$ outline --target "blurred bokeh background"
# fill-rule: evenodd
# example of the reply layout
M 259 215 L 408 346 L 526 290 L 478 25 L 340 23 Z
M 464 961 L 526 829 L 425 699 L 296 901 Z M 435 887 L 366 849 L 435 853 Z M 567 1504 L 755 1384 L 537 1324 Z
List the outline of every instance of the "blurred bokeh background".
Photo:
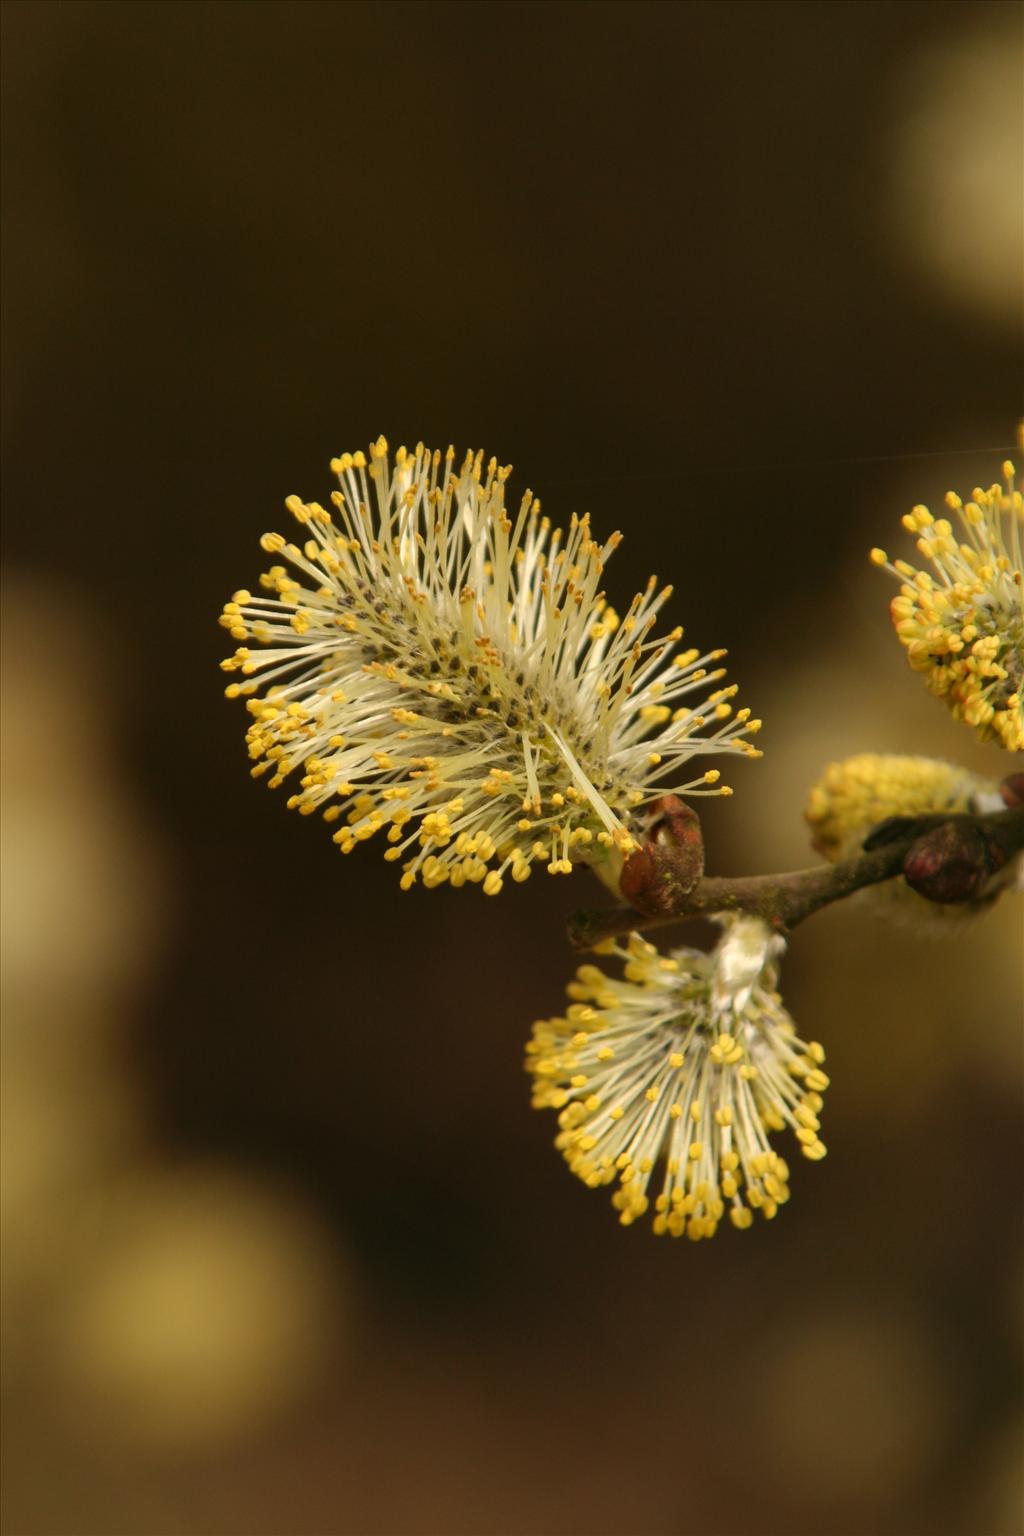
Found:
M 708 804 L 709 863 L 726 874 L 807 863 L 804 797 L 828 760 L 864 750 L 923 751 L 1006 772 L 923 692 L 887 627 L 888 586 L 865 558 L 912 503 L 994 478 L 1022 405 L 1022 10 L 1015 4 L 598 4 L 7 3 L 5 29 L 5 930 L 3 1120 L 5 1531 L 11 1536 L 874 1536 L 1013 1536 L 1021 1530 L 1021 953 L 1019 901 L 936 941 L 854 909 L 825 913 L 796 934 L 783 976 L 791 1011 L 829 1049 L 828 1161 L 795 1168 L 794 1199 L 777 1222 L 696 1247 L 618 1227 L 604 1192 L 586 1192 L 552 1151 L 550 1118 L 531 1112 L 520 1057 L 531 1019 L 555 1011 L 574 963 L 562 934 L 587 885 L 538 879 L 487 902 L 474 890 L 402 894 L 373 848 L 342 862 L 321 824 L 296 818 L 246 772 L 241 709 L 222 698 L 220 602 L 263 568 L 258 535 L 281 522 L 284 495 L 327 496 L 329 457 L 375 438 L 487 447 L 559 517 L 576 508 L 628 536 L 608 575 L 613 600 L 655 570 L 677 583 L 672 610 L 697 644 L 730 646 L 732 674 L 765 722 L 763 763 L 736 769 L 734 800 Z

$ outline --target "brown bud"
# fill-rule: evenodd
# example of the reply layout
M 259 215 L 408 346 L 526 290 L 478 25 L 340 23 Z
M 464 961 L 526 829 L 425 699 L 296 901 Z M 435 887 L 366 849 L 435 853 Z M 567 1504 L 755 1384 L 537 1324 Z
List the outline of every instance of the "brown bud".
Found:
M 913 844 L 904 861 L 903 872 L 908 884 L 921 895 L 940 905 L 969 902 L 981 897 L 989 880 L 1005 863 L 1005 855 L 978 827 L 968 821 L 950 820 L 919 837 Z
M 620 878 L 621 895 L 636 909 L 648 915 L 669 915 L 702 878 L 704 866 L 704 849 L 700 822 L 695 812 L 674 795 L 666 795 L 653 802 L 647 811 L 640 838 L 641 846 L 626 858 Z

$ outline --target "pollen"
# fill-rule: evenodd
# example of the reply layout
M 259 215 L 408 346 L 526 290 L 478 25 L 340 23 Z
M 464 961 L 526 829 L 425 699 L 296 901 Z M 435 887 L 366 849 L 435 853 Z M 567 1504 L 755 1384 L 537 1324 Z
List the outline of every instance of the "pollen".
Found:
M 1002 807 L 997 784 L 961 767 L 927 757 L 863 754 L 831 763 L 811 791 L 805 812 L 814 848 L 832 863 L 857 855 L 870 831 L 891 816 L 951 815 L 957 813 L 975 813 Z
M 1011 751 L 1024 751 L 1024 497 L 1016 483 L 1013 463 L 1002 464 L 1003 483 L 974 489 L 966 502 L 954 492 L 947 493 L 946 508 L 951 517 L 935 517 L 927 507 L 918 504 L 902 520 L 905 531 L 915 537 L 917 551 L 933 571 L 919 570 L 904 560 L 891 561 L 882 549 L 871 550 L 871 560 L 900 581 L 899 595 L 891 601 L 891 619 L 912 668 L 922 674 L 929 690 L 945 702 L 954 717 L 969 725 L 981 740 L 994 742 Z
M 777 992 L 777 963 L 785 943 L 758 918 L 722 916 L 723 937 L 711 953 L 688 949 L 674 951 L 670 971 L 655 948 L 636 934 L 609 949 L 623 964 L 622 980 L 589 964 L 580 968 L 569 992 L 573 1000 L 589 1002 L 592 1014 L 583 1038 L 567 1016 L 536 1023 L 525 1062 L 533 1081 L 533 1104 L 558 1112 L 556 1144 L 572 1172 L 590 1188 L 615 1184 L 611 1200 L 624 1226 L 649 1213 L 655 1233 L 701 1239 L 713 1236 L 726 1215 L 738 1231 L 750 1226 L 754 1210 L 770 1220 L 789 1197 L 789 1166 L 769 1141 L 775 1132 L 791 1131 L 797 1151 L 814 1163 L 826 1155 L 818 1118 L 828 1078 L 821 1068 L 825 1052 L 818 1041 L 802 1041 Z
M 567 529 L 554 528 L 529 491 L 513 513 L 505 508 L 509 469 L 482 455 L 401 448 L 392 456 L 383 437 L 365 453 L 343 454 L 331 463 L 339 482 L 330 509 L 289 496 L 285 505 L 302 530 L 299 544 L 268 532 L 261 547 L 279 560 L 227 602 L 220 622 L 239 646 L 221 665 L 231 676 L 226 693 L 247 701 L 250 771 L 276 788 L 290 780 L 289 808 L 345 823 L 334 839 L 344 854 L 382 834 L 404 887 L 477 884 L 489 895 L 527 879 L 536 863 L 559 875 L 581 864 L 615 867 L 631 848 L 642 807 L 663 793 L 725 794 L 715 772 L 685 770 L 690 759 L 711 754 L 754 754 L 749 710 L 726 715 L 716 706 L 734 690 L 720 688 L 722 651 L 678 650 L 682 629 L 654 633 L 671 589 L 652 579 L 619 618 L 603 594 L 604 566 L 620 539 L 597 540 L 586 516 L 572 516 Z

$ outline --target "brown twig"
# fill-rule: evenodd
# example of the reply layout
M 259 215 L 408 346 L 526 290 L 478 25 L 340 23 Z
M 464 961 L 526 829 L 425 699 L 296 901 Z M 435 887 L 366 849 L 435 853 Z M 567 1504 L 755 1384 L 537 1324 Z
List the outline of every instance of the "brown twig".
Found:
M 740 877 L 706 877 L 679 899 L 671 912 L 648 915 L 624 906 L 578 912 L 570 922 L 570 939 L 575 949 L 586 950 L 605 939 L 690 919 L 726 912 L 742 912 L 759 916 L 777 931 L 790 930 L 817 911 L 864 888 L 902 875 L 906 858 L 925 832 L 949 825 L 975 828 L 1004 863 L 1024 847 L 1024 809 L 1019 808 L 983 815 L 939 816 L 890 826 L 889 831 L 902 834 L 880 843 L 871 837 L 863 854 L 847 861 L 787 873 Z

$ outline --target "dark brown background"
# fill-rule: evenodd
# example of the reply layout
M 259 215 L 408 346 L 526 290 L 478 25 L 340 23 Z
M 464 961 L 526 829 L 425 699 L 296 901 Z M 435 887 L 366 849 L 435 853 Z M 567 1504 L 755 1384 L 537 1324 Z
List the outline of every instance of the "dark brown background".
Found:
M 25 858 L 76 890 L 69 924 L 89 926 L 105 891 L 75 878 L 76 841 L 98 801 L 119 807 L 108 885 L 152 916 L 110 945 L 106 998 L 88 1010 L 97 1062 L 130 1096 L 142 1128 L 80 1198 L 68 1173 L 58 1201 L 27 1150 L 10 1150 L 28 1193 L 8 1243 L 35 1255 L 33 1212 L 61 1213 L 6 1310 L 18 1347 L 8 1380 L 9 1536 L 433 1533 L 558 1536 L 1010 1533 L 1019 1530 L 1019 1000 L 1019 909 L 940 946 L 855 913 L 824 916 L 794 943 L 785 989 L 805 1032 L 825 1038 L 833 1067 L 827 1163 L 796 1168 L 794 1200 L 775 1224 L 697 1248 L 627 1231 L 561 1167 L 519 1067 L 530 1019 L 555 1010 L 572 966 L 561 928 L 586 886 L 538 878 L 490 903 L 473 891 L 399 894 L 393 872 L 368 848 L 343 864 L 321 826 L 295 818 L 246 775 L 240 709 L 221 697 L 219 603 L 262 568 L 257 541 L 289 492 L 325 499 L 330 456 L 376 437 L 493 450 L 562 518 L 575 508 L 628 535 L 608 585 L 622 599 L 654 568 L 677 583 L 672 611 L 698 644 L 730 646 L 732 672 L 765 722 L 765 764 L 736 771 L 736 799 L 708 809 L 710 857 L 719 872 L 806 860 L 799 810 L 827 757 L 875 747 L 954 753 L 997 776 L 1004 767 L 922 695 L 887 630 L 885 580 L 864 568 L 871 543 L 897 543 L 900 512 L 995 474 L 1021 408 L 1020 301 L 991 252 L 1020 250 L 1020 69 L 1006 91 L 986 61 L 1019 61 L 1021 10 L 1008 4 L 24 4 L 5 6 L 6 288 L 4 351 L 9 656 L 23 782 L 78 807 L 70 829 Z M 224 1167 L 298 1211 L 322 1288 L 312 1354 L 256 1412 L 261 1327 L 240 1348 L 238 1404 L 216 1433 L 191 1435 L 187 1369 L 178 1423 L 159 1365 L 107 1376 L 123 1307 L 83 1368 L 79 1304 L 121 1252 L 102 1220 L 134 1178 L 147 1208 L 171 1166 L 195 1189 Z M 203 1315 L 236 1300 L 211 1280 L 212 1295 L 168 1307 L 203 1361 Z M 66 1007 L 40 983 L 25 1003 L 34 1041 Z M 69 938 L 43 901 L 40 975 Z M 998 198 L 977 203 L 950 142 L 980 181 L 1005 162 Z M 61 1031 L 35 1090 L 68 1071 Z M 88 1126 L 68 1163 L 92 1167 Z M 308 1311 L 298 1279 L 279 1306 Z

